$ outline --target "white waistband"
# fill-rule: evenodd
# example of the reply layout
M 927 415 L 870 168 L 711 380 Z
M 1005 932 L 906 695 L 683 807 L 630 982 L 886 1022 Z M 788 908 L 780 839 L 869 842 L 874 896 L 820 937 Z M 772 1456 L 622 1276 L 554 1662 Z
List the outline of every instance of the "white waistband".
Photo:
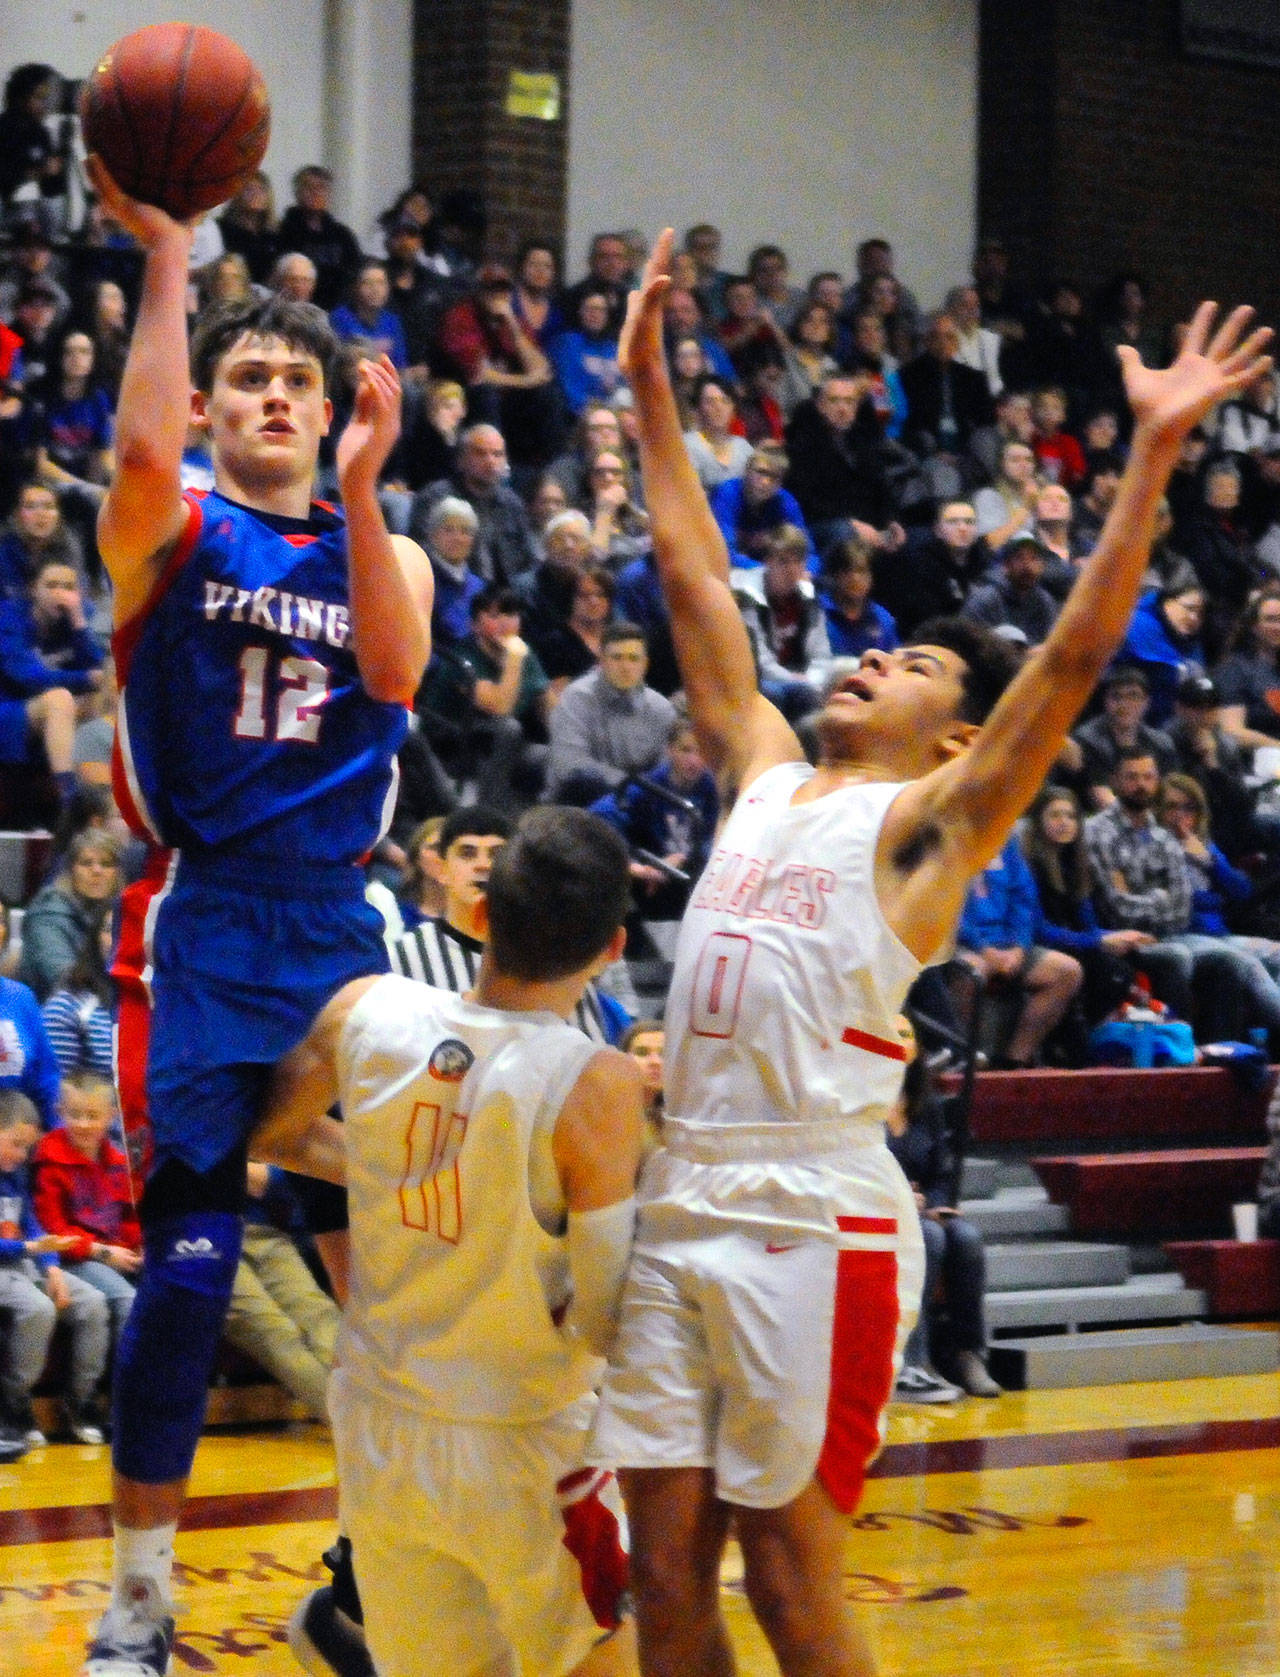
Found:
M 753 1123 L 714 1125 L 687 1122 L 667 1114 L 664 1118 L 662 1133 L 664 1145 L 676 1156 L 695 1162 L 713 1163 L 734 1160 L 779 1160 L 831 1153 L 883 1142 L 885 1132 L 881 1120 Z

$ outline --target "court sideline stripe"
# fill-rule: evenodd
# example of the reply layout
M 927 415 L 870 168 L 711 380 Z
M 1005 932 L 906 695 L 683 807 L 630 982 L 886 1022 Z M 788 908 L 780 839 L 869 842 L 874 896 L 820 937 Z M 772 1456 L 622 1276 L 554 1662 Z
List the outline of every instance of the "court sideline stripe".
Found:
M 1170 1425 L 928 1441 L 888 1445 L 870 1469 L 869 1478 L 882 1479 L 1145 1459 L 1280 1448 L 1280 1417 Z M 334 1520 L 337 1506 L 336 1488 L 329 1486 L 196 1497 L 187 1502 L 182 1525 L 183 1532 Z M 0 1547 L 110 1537 L 110 1510 L 106 1504 L 30 1508 L 0 1512 Z

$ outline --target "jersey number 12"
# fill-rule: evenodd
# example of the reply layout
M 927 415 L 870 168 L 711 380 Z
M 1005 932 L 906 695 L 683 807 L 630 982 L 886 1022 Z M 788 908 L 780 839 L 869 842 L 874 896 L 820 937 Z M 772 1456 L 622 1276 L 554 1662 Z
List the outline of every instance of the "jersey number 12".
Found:
M 236 738 L 316 743 L 319 738 L 322 708 L 328 696 L 330 672 L 320 661 L 293 656 L 279 657 L 263 646 L 246 647 L 240 658 L 241 698 L 233 729 Z M 274 707 L 268 702 L 274 693 Z

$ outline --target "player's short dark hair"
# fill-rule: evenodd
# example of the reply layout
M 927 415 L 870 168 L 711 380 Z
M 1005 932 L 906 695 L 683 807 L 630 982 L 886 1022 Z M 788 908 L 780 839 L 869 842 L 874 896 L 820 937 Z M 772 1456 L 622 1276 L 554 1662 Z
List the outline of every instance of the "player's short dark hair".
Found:
M 961 720 L 979 724 L 985 721 L 1018 671 L 1021 661 L 1015 648 L 985 625 L 960 617 L 936 617 L 916 626 L 910 638 L 910 644 L 940 646 L 952 652 L 963 661 L 965 668 L 962 684 Z
M 533 982 L 551 982 L 580 971 L 604 951 L 629 909 L 629 865 L 626 845 L 615 828 L 586 810 L 544 805 L 526 812 L 508 843 L 496 854 L 488 883 L 489 945 L 496 968 L 507 976 Z
M 453 843 L 463 837 L 498 837 L 506 840 L 510 838 L 513 828 L 512 820 L 501 811 L 479 804 L 457 808 L 445 818 L 436 837 L 435 847 L 442 858 L 446 856 Z
M 246 334 L 261 339 L 278 339 L 290 348 L 314 355 L 321 365 L 325 390 L 329 390 L 340 344 L 325 312 L 315 305 L 273 295 L 266 299 L 250 298 L 211 308 L 201 316 L 192 337 L 190 361 L 192 382 L 205 394 L 211 390 L 217 366 L 223 355 Z

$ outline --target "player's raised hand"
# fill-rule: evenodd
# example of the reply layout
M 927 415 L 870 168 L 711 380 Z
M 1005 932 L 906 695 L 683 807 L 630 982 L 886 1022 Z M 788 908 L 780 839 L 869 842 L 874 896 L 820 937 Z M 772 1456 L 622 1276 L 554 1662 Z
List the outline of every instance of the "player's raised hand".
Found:
M 674 242 L 674 229 L 666 228 L 659 236 L 646 262 L 639 286 L 629 294 L 626 313 L 619 344 L 619 365 L 629 382 L 661 367 L 665 353 L 663 341 L 663 302 L 670 285 L 670 266 Z
M 1216 327 L 1218 305 L 1204 301 L 1196 310 L 1177 358 L 1168 369 L 1146 368 L 1132 346 L 1119 347 L 1126 393 L 1138 427 L 1161 441 L 1179 441 L 1217 404 L 1235 394 L 1272 366 L 1272 358 L 1264 352 L 1273 335 L 1270 328 L 1249 329 L 1255 313 L 1250 307 L 1237 307 Z
M 130 197 L 116 183 L 100 157 L 93 153 L 85 159 L 85 171 L 106 214 L 135 238 L 144 250 L 150 251 L 167 239 L 180 240 L 188 250 L 192 242 L 194 223 L 177 222 L 161 208 Z
M 338 443 L 336 462 L 339 482 L 345 492 L 358 481 L 370 486 L 374 484 L 400 433 L 401 413 L 401 389 L 399 377 L 389 357 L 384 354 L 376 360 L 363 360 L 358 364 L 356 390 L 352 415 Z

